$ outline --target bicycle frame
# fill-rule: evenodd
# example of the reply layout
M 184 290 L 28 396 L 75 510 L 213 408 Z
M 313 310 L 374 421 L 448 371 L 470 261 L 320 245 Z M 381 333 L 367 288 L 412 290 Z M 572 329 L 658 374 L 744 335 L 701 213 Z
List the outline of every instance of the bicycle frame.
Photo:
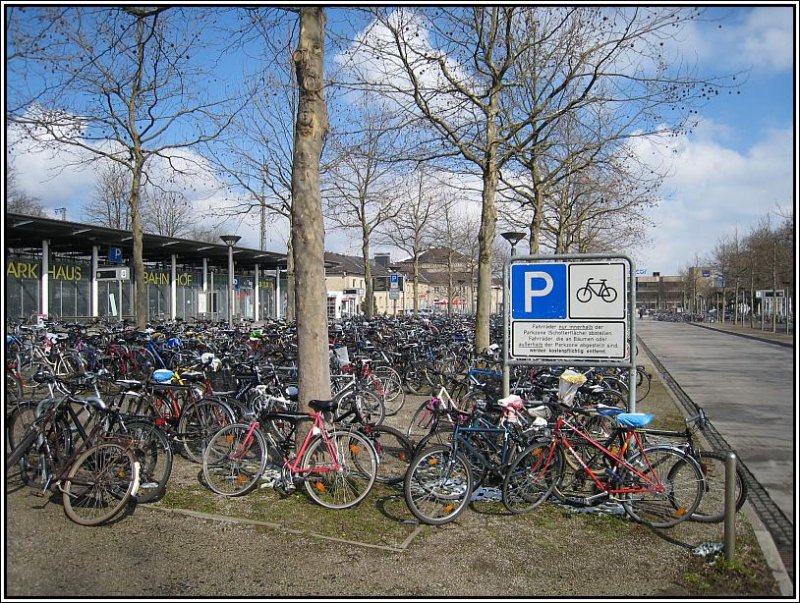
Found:
M 619 428 L 609 437 L 608 442 L 619 439 L 621 443 L 618 454 L 593 439 L 575 426 L 565 421 L 563 417 L 559 417 L 553 432 L 553 439 L 549 455 L 545 467 L 549 464 L 558 444 L 562 445 L 573 457 L 601 491 L 587 500 L 598 498 L 608 495 L 620 495 L 648 492 L 664 493 L 667 489 L 658 478 L 658 474 L 652 471 L 653 467 L 648 459 L 638 429 Z M 561 429 L 565 428 L 587 442 L 606 457 L 612 460 L 614 464 L 612 468 L 612 479 L 603 481 L 598 476 L 575 451 L 568 438 Z M 631 449 L 635 449 L 641 453 L 641 458 L 645 461 L 647 470 L 656 476 L 656 482 L 625 459 L 626 452 Z M 638 478 L 646 486 L 626 487 L 614 487 L 613 482 L 614 477 L 620 477 L 625 472 L 629 472 Z

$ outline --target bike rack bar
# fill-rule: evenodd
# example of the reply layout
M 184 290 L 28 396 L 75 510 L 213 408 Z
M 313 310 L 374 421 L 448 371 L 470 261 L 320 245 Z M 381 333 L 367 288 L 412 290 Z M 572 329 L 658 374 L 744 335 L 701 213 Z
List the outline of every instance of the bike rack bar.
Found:
M 735 528 L 736 502 L 735 487 L 737 458 L 735 453 L 729 452 L 726 459 L 725 466 L 724 530 L 724 546 L 725 560 L 732 561 L 734 557 L 735 545 Z

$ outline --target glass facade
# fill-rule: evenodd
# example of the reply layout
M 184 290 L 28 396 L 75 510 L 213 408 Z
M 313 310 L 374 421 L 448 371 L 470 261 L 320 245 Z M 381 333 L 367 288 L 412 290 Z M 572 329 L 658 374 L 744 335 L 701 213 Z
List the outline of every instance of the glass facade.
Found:
M 49 262 L 48 297 L 48 314 L 62 318 L 87 318 L 92 316 L 91 287 L 91 260 L 63 257 L 53 254 Z M 228 286 L 227 271 L 209 268 L 207 275 L 207 291 L 203 291 L 203 273 L 201 268 L 178 265 L 176 272 L 176 295 L 175 316 L 182 319 L 207 318 L 214 320 L 226 320 L 228 315 Z M 11 319 L 27 319 L 40 312 L 41 270 L 41 256 L 7 250 L 5 292 L 5 316 Z M 170 319 L 172 315 L 171 282 L 171 265 L 146 265 L 144 277 L 146 303 L 149 320 Z M 98 298 L 98 316 L 133 318 L 134 284 L 132 280 L 102 280 L 97 282 Z M 234 289 L 234 315 L 252 319 L 255 317 L 255 292 L 253 275 L 236 278 Z M 259 319 L 275 317 L 275 277 L 261 273 L 259 280 Z

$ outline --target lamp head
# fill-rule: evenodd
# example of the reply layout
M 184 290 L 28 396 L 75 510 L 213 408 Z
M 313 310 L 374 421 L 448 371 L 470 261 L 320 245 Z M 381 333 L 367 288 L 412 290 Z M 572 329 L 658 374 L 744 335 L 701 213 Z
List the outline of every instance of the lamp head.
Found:
M 500 235 L 514 247 L 517 243 L 525 237 L 525 233 L 511 231 L 502 233 Z
M 232 247 L 242 238 L 237 235 L 221 235 L 220 237 L 227 246 Z

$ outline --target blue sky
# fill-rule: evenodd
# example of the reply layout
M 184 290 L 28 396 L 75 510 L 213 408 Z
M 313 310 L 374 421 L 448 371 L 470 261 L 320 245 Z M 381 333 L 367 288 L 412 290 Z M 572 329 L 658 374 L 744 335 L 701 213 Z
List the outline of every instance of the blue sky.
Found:
M 699 72 L 740 73 L 741 88 L 730 95 L 724 93 L 700 111 L 700 124 L 692 133 L 669 140 L 666 146 L 639 148 L 642 155 L 661 165 L 668 161 L 669 174 L 661 191 L 661 203 L 647 215 L 657 225 L 648 233 L 649 243 L 632 253 L 638 268 L 670 275 L 709 255 L 721 237 L 737 232 L 742 236 L 764 216 L 778 208 L 794 208 L 796 166 L 796 73 L 793 31 L 797 17 L 791 6 L 752 8 L 744 5 L 723 9 L 710 9 L 702 19 L 681 33 L 680 48 L 689 61 L 696 60 Z M 26 192 L 41 199 L 49 210 L 67 206 L 67 219 L 81 220 L 80 207 L 94 187 L 94 169 L 59 170 L 67 160 L 63 154 L 48 155 L 30 150 L 15 159 L 19 183 Z M 344 233 L 328 232 L 326 249 L 357 255 L 361 246 Z M 195 205 L 201 210 L 220 201 L 215 196 L 213 181 L 197 188 Z M 258 246 L 258 230 L 244 221 L 230 224 L 243 236 L 242 245 Z M 271 231 L 270 250 L 285 251 L 286 232 L 278 223 Z M 344 28 L 343 15 L 332 10 L 328 20 L 331 27 Z

